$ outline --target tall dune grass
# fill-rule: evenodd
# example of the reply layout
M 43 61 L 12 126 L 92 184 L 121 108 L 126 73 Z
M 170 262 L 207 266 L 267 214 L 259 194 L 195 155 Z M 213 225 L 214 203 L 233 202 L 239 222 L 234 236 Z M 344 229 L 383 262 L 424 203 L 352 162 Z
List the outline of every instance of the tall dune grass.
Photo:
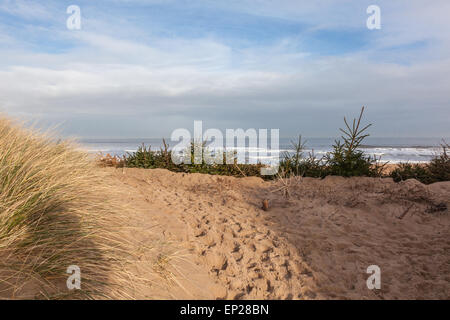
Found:
M 134 287 L 132 276 L 127 270 L 126 264 L 134 259 L 130 255 L 132 244 L 120 235 L 121 220 L 125 219 L 122 207 L 108 200 L 112 191 L 103 182 L 102 172 L 98 170 L 86 154 L 78 151 L 71 142 L 56 142 L 46 135 L 21 127 L 2 117 L 0 121 L 0 299 L 21 298 L 133 298 L 134 294 L 127 289 Z M 67 269 L 71 265 L 78 265 L 81 271 L 81 290 L 69 290 L 66 285 Z

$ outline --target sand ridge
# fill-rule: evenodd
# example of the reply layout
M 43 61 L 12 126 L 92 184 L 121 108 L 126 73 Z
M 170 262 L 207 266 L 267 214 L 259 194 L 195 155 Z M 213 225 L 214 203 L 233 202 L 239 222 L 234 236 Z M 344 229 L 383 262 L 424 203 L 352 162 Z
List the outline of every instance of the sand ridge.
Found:
M 179 283 L 186 290 L 166 289 L 170 298 L 217 299 L 436 299 L 450 299 L 450 221 L 448 213 L 450 194 L 450 183 L 439 183 L 426 186 L 414 180 L 396 183 L 389 179 L 329 177 L 323 180 L 307 178 L 268 182 L 256 177 L 240 178 L 194 174 L 175 173 L 162 169 L 149 170 L 135 169 L 108 169 L 115 187 L 124 189 L 124 201 L 132 201 L 139 212 L 139 223 L 155 226 L 164 237 L 186 251 L 180 270 L 181 279 Z M 382 274 L 381 290 L 369 290 L 366 285 L 366 267 L 374 264 L 380 266 Z M 269 203 L 269 211 L 262 210 L 262 202 L 266 198 Z

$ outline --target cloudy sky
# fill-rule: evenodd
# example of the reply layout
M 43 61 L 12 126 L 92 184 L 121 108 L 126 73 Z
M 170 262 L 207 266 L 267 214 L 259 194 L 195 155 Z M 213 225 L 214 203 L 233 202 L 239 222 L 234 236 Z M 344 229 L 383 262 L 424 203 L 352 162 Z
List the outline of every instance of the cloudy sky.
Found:
M 204 127 L 227 128 L 279 128 L 282 138 L 300 133 L 310 137 L 335 136 L 344 116 L 356 116 L 362 104 L 367 107 L 366 118 L 373 123 L 372 136 L 385 137 L 450 137 L 450 1 L 446 0 L 352 0 L 276 0 L 107 0 L 64 0 L 46 1 L 0 0 L 0 111 L 18 118 L 32 120 L 47 125 L 59 125 L 64 134 L 100 138 L 160 137 L 169 135 L 176 128 L 184 127 L 192 130 L 194 120 L 203 120 Z M 366 25 L 368 5 L 377 4 L 381 10 L 381 30 L 369 30 Z M 70 30 L 66 27 L 67 9 L 72 4 L 81 8 L 81 30 Z

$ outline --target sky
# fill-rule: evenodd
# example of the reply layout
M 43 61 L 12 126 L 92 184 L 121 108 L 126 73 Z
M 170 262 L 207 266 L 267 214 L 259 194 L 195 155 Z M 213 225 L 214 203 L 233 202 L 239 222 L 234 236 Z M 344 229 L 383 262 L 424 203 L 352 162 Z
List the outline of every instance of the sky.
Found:
M 357 116 L 362 105 L 366 107 L 365 122 L 374 124 L 369 131 L 373 137 L 450 137 L 450 0 L 353 0 L 276 0 L 107 0 L 50 0 L 44 1 L 0 0 L 0 112 L 44 126 L 56 126 L 65 135 L 86 138 L 148 138 L 167 137 L 178 127 L 193 131 L 193 120 L 203 120 L 203 128 L 257 128 L 280 129 L 280 136 L 334 137 L 338 135 L 344 116 L 351 118 Z M 81 30 L 67 29 L 66 21 L 71 16 L 66 11 L 70 5 L 78 5 L 81 11 Z M 366 23 L 370 15 L 366 11 L 369 5 L 378 5 L 381 13 L 381 29 L 368 30 Z

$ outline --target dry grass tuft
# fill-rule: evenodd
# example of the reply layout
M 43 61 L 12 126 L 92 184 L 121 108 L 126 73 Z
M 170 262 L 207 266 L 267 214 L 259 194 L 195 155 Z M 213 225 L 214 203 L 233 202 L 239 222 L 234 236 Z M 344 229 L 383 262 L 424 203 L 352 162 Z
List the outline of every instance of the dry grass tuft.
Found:
M 132 255 L 137 245 L 148 254 L 157 250 L 145 244 L 136 244 L 131 238 L 127 238 L 126 217 L 127 209 L 111 200 L 113 191 L 103 181 L 104 175 L 89 158 L 87 154 L 76 150 L 75 145 L 70 142 L 55 142 L 49 135 L 40 134 L 17 125 L 6 119 L 0 119 L 0 299 L 22 299 L 131 298 L 138 297 L 141 289 L 150 281 L 146 273 L 137 280 L 132 271 L 137 261 L 144 267 L 151 264 Z M 66 281 L 69 275 L 65 272 L 70 265 L 78 265 L 81 271 L 81 290 L 67 290 Z

